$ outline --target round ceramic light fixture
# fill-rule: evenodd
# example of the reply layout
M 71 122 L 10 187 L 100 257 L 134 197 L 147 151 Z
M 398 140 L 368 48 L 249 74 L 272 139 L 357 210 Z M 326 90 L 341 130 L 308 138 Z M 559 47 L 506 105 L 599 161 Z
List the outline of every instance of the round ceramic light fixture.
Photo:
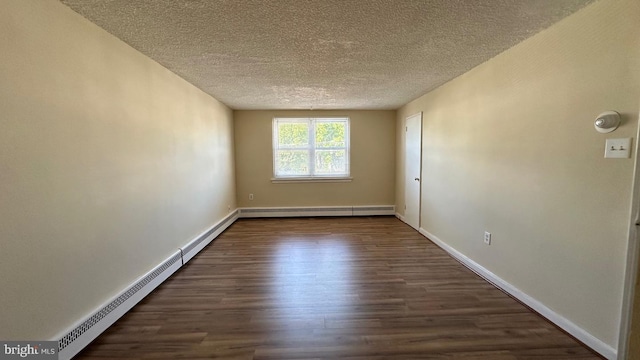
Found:
M 606 111 L 598 115 L 594 123 L 594 126 L 597 131 L 601 133 L 609 133 L 617 129 L 620 124 L 620 115 L 615 111 Z

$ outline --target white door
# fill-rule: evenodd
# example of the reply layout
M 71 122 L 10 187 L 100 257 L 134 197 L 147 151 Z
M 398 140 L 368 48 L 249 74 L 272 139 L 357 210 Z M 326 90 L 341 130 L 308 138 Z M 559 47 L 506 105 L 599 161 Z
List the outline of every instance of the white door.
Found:
M 636 354 L 640 354 L 640 337 L 631 334 L 640 334 L 640 299 L 640 149 L 637 144 L 634 151 L 635 161 L 632 201 L 633 205 L 627 250 L 627 258 L 624 288 L 619 341 L 618 346 L 618 359 L 640 359 Z M 640 139 L 640 120 L 639 118 L 637 139 Z
M 420 228 L 420 205 L 421 183 L 421 155 L 422 121 L 422 112 L 407 118 L 405 122 L 405 210 L 404 214 L 406 223 L 416 229 Z

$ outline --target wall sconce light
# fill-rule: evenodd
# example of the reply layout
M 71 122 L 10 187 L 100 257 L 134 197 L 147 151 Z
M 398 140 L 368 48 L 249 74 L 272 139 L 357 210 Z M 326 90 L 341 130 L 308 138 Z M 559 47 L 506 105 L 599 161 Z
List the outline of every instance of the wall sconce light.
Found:
M 609 133 L 617 129 L 620 124 L 620 116 L 618 112 L 612 111 L 606 111 L 598 115 L 594 123 L 594 126 L 597 131 L 601 133 Z

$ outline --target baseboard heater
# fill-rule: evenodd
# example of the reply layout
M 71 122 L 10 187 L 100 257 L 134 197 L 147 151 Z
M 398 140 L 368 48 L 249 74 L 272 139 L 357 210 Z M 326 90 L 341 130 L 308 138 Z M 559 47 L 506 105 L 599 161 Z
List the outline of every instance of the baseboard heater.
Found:
M 54 338 L 54 341 L 58 341 L 59 359 L 64 360 L 71 359 L 146 296 L 192 258 L 236 220 L 240 212 L 236 210 L 178 250 L 160 264 L 137 280 L 114 298 L 83 319 L 69 330 Z
M 135 284 L 124 291 L 114 299 L 93 313 L 58 340 L 59 359 L 70 359 L 78 353 L 91 342 L 134 306 L 178 269 L 182 266 L 182 261 L 181 252 L 177 251 L 165 261 L 134 283 Z
M 377 205 L 375 206 L 344 206 L 322 207 L 261 207 L 239 208 L 239 218 L 277 217 L 300 217 L 323 216 L 364 216 L 387 215 L 395 215 L 395 205 Z
M 191 259 L 227 228 L 239 218 L 266 217 L 324 216 L 354 216 L 395 215 L 395 206 L 389 205 L 382 206 L 350 206 L 328 207 L 296 207 L 274 208 L 244 208 L 236 210 L 188 243 L 181 247 L 174 253 L 113 298 L 60 335 L 55 337 L 53 341 L 58 341 L 60 360 L 66 360 L 72 358 L 163 282 Z
M 190 260 L 227 228 L 237 220 L 239 213 L 237 209 L 222 221 L 218 223 L 211 228 L 200 235 L 198 237 L 181 248 L 182 256 L 182 264 L 186 264 Z

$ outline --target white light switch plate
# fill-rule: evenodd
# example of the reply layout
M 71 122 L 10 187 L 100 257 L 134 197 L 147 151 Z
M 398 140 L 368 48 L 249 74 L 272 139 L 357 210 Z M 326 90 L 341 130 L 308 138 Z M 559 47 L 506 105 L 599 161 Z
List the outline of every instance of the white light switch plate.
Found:
M 605 154 L 605 158 L 630 158 L 631 138 L 623 138 L 621 139 L 607 139 L 606 141 Z

